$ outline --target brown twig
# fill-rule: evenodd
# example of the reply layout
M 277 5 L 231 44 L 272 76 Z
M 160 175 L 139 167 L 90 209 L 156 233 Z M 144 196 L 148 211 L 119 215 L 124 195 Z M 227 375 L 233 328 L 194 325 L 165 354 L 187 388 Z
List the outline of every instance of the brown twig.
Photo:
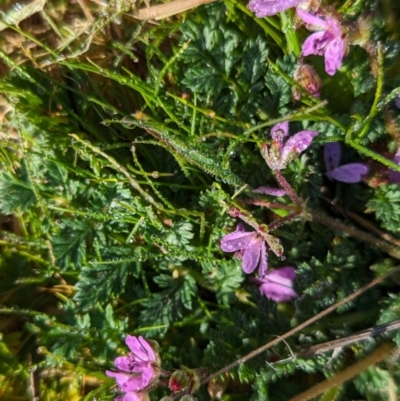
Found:
M 223 374 L 257 356 L 263 352 L 295 334 L 329 314 L 341 306 L 354 299 L 366 291 L 370 289 L 384 280 L 394 273 L 400 270 L 400 266 L 398 266 L 386 274 L 375 279 L 368 284 L 321 312 L 282 335 L 283 336 L 278 337 L 259 348 L 253 351 L 245 356 L 240 358 L 209 376 L 201 381 L 201 385 L 206 383 L 210 380 Z
M 349 380 L 364 370 L 376 363 L 381 361 L 387 357 L 392 350 L 397 346 L 392 342 L 385 342 L 378 348 L 368 356 L 345 369 L 343 371 L 312 387 L 306 391 L 290 399 L 289 401 L 307 401 L 323 393 L 333 387 L 338 386 Z
M 317 211 L 311 212 L 310 211 L 306 214 L 306 218 L 310 221 L 312 221 L 320 223 L 335 230 L 342 232 L 342 233 L 356 238 L 363 242 L 367 243 L 379 249 L 388 254 L 394 258 L 400 260 L 400 248 L 389 243 L 383 240 L 377 238 L 366 232 L 360 230 L 356 228 L 345 224 L 321 212 Z
M 343 208 L 339 205 L 335 204 L 332 200 L 327 197 L 322 197 L 322 199 L 329 203 L 335 211 L 341 212 L 344 216 L 347 216 L 351 218 L 355 221 L 360 225 L 378 235 L 382 239 L 400 247 L 400 240 L 394 237 L 388 233 L 381 230 L 372 223 L 373 222 L 368 221 L 354 212 Z

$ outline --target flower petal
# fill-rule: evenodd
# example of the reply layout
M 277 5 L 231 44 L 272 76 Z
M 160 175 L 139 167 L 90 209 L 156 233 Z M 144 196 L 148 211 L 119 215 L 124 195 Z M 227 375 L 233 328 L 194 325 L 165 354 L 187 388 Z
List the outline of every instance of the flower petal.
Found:
M 281 157 L 281 161 L 283 165 L 285 165 L 294 158 L 295 154 L 299 154 L 310 146 L 314 137 L 318 135 L 318 132 L 314 131 L 301 131 L 296 134 L 287 140 L 282 150 Z
M 256 237 L 249 243 L 244 252 L 242 260 L 242 265 L 243 271 L 247 274 L 252 273 L 256 268 L 259 262 L 260 258 L 260 254 L 264 240 Z
M 268 272 L 261 281 L 260 292 L 269 298 L 277 302 L 282 302 L 290 300 L 292 298 L 297 297 L 297 293 L 293 289 L 293 281 L 296 275 L 294 268 L 289 266 L 283 268 Z
M 326 46 L 330 41 L 332 39 L 328 33 L 324 31 L 320 31 L 322 32 L 317 32 L 309 36 L 304 42 L 302 46 L 302 55 L 307 56 L 312 54 L 317 55 L 324 55 Z
M 126 372 L 130 372 L 131 370 L 131 368 L 135 361 L 134 360 L 134 359 L 128 356 L 123 356 L 121 357 L 117 357 L 114 362 L 114 364 L 118 370 Z
M 234 252 L 246 248 L 248 245 L 256 235 L 256 232 L 249 232 L 235 231 L 228 234 L 221 239 L 220 244 L 221 249 L 225 252 Z
M 339 167 L 325 174 L 330 178 L 341 182 L 350 183 L 357 183 L 362 181 L 364 175 L 368 174 L 369 168 L 365 164 L 359 163 L 351 163 Z
M 322 19 L 315 16 L 306 12 L 299 8 L 298 8 L 296 12 L 299 17 L 308 25 L 311 27 L 307 26 L 308 30 L 313 30 L 309 28 L 311 28 L 316 27 L 324 30 L 328 29 L 329 26 L 327 22 Z
M 345 43 L 340 37 L 333 40 L 327 45 L 325 53 L 325 70 L 329 75 L 333 76 L 337 70 L 341 67 L 344 54 L 345 47 Z
M 305 0 L 251 0 L 247 7 L 256 14 L 257 17 L 260 18 L 267 16 L 271 16 L 277 14 L 277 13 L 296 6 Z
M 288 121 L 284 121 L 273 126 L 270 132 L 271 137 L 275 140 L 277 140 L 276 136 L 277 137 L 282 139 L 284 138 L 288 135 L 289 131 L 289 123 Z
M 144 379 L 141 374 L 131 374 L 126 381 L 122 383 L 118 383 L 122 391 L 127 392 L 131 392 L 131 391 L 135 392 L 143 390 L 149 383 L 151 381 L 144 380 Z
M 141 336 L 137 337 L 129 335 L 128 334 L 125 340 L 126 344 L 130 349 L 133 354 L 139 359 L 143 361 L 155 361 L 156 359 L 155 353 L 149 343 Z
M 289 300 L 298 296 L 296 292 L 291 288 L 285 287 L 278 284 L 272 283 L 265 283 L 260 286 L 260 292 L 268 298 L 269 298 L 276 302 L 284 302 Z
M 122 373 L 109 371 L 106 371 L 106 375 L 109 377 L 114 377 L 118 385 L 122 391 L 131 391 L 129 390 L 125 390 L 126 385 L 130 378 L 130 375 Z M 139 378 L 141 381 L 140 377 Z
M 328 172 L 333 170 L 334 169 L 339 166 L 342 151 L 342 147 L 340 143 L 341 142 L 330 142 L 325 145 L 324 150 L 324 156 L 326 168 Z
M 267 195 L 278 196 L 278 197 L 286 195 L 286 191 L 282 189 L 276 188 L 274 188 L 263 186 L 253 190 L 252 192 L 257 193 L 265 194 Z
M 268 268 L 268 266 L 267 262 L 268 256 L 266 248 L 265 242 L 263 241 L 260 252 L 261 254 L 260 263 L 258 271 L 258 274 L 260 278 L 264 277 L 265 274 Z

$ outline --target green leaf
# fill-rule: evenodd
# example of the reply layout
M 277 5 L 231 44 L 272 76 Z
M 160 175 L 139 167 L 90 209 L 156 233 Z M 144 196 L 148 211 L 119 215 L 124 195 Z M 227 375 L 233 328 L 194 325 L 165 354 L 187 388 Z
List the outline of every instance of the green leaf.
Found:
M 382 227 L 393 232 L 397 233 L 400 222 L 400 190 L 398 184 L 391 184 L 386 186 L 382 186 L 376 189 L 375 193 L 376 197 L 371 199 L 367 204 L 368 209 L 375 212 L 376 216 L 381 222 Z
M 31 185 L 19 180 L 7 172 L 0 172 L 0 208 L 4 214 L 11 214 L 16 211 L 23 212 L 36 203 L 36 197 Z

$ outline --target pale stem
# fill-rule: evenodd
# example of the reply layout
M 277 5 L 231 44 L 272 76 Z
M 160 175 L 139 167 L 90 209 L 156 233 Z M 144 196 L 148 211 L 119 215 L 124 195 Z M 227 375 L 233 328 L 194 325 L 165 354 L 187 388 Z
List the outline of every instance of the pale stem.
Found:
M 334 311 L 341 306 L 354 299 L 366 291 L 383 281 L 395 272 L 400 271 L 400 266 L 397 266 L 388 273 L 377 278 L 345 298 L 309 319 L 290 330 L 281 336 L 276 338 L 259 348 L 253 351 L 245 356 L 240 358 L 201 381 L 201 385 L 207 383 L 208 381 L 225 373 L 255 357 L 279 343 L 304 329 Z
M 341 372 L 314 386 L 302 393 L 290 399 L 289 401 L 307 401 L 323 393 L 333 387 L 338 386 L 349 380 L 371 366 L 385 359 L 396 346 L 393 342 L 385 342 L 378 348 L 368 356 L 352 365 Z

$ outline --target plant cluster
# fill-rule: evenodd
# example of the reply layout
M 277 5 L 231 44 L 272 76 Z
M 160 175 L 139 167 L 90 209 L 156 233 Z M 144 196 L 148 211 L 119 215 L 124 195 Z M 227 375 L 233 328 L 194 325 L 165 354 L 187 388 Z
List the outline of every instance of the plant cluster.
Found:
M 395 18 L 400 15 L 398 1 L 351 1 L 252 0 L 249 4 L 236 0 L 208 4 L 176 16 L 171 12 L 159 22 L 140 20 L 149 3 L 37 0 L 25 4 L 2 2 L 0 50 L 0 248 L 0 398 L 7 400 L 200 400 L 294 400 L 306 390 L 319 397 L 313 385 L 322 381 L 323 400 L 394 400 L 399 396 L 400 296 L 399 290 L 400 230 L 400 74 L 400 30 Z M 338 339 L 348 345 L 343 352 L 331 352 Z

